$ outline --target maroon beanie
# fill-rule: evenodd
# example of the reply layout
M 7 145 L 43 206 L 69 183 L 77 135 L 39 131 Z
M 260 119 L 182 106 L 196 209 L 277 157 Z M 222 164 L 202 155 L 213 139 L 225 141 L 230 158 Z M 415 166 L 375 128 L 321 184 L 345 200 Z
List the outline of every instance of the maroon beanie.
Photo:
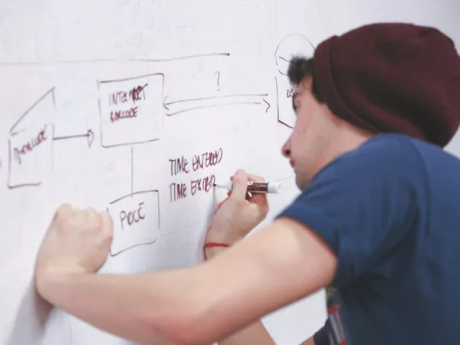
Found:
M 456 132 L 459 125 L 460 115 L 460 58 L 451 39 L 435 28 L 417 26 L 412 24 L 384 23 L 363 26 L 348 32 L 341 36 L 334 36 L 322 42 L 316 49 L 314 57 L 314 79 L 321 97 L 334 114 L 356 125 L 374 132 L 394 132 L 425 140 L 444 148 Z

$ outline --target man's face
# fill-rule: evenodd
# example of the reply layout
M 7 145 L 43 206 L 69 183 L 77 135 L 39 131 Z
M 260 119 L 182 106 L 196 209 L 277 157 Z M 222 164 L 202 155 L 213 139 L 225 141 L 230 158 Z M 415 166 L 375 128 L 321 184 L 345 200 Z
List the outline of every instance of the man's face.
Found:
M 330 154 L 332 142 L 336 128 L 326 105 L 319 103 L 311 92 L 311 78 L 307 78 L 298 86 L 293 102 L 295 111 L 297 115 L 297 119 L 292 133 L 282 149 L 284 156 L 290 159 L 290 162 L 294 169 L 296 176 L 296 184 L 302 191 L 314 176 L 328 161 Z

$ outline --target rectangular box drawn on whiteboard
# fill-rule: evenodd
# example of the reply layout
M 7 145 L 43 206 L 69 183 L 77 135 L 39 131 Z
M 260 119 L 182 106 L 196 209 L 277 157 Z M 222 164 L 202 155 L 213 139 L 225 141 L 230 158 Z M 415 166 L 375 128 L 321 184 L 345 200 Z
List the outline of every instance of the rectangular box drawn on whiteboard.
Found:
M 119 199 L 110 203 L 108 210 L 113 220 L 114 226 L 114 232 L 111 250 L 111 255 L 115 256 L 135 247 L 142 245 L 147 245 L 155 243 L 160 225 L 159 192 L 155 191 L 138 192 Z
M 162 134 L 164 110 L 163 101 L 164 75 L 159 73 L 144 76 L 117 80 L 105 81 L 98 82 L 99 92 L 99 101 L 101 125 L 101 145 L 106 148 L 116 146 L 144 143 L 158 140 Z
M 294 127 L 296 120 L 296 115 L 293 109 L 293 104 L 294 90 L 286 78 L 275 78 L 276 83 L 277 95 L 278 106 L 277 110 L 278 114 L 278 122 L 290 128 Z
M 54 132 L 54 125 L 49 123 L 44 123 L 43 125 L 35 126 L 12 135 L 9 140 L 9 165 L 8 186 L 10 189 L 29 186 L 40 186 L 45 175 L 50 173 L 52 168 L 52 148 Z

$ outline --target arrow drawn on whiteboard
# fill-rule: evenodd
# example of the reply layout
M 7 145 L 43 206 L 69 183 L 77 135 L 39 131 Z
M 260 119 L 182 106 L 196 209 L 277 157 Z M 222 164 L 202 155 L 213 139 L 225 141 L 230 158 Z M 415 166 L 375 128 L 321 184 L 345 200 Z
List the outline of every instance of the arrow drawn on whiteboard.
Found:
M 86 134 L 75 135 L 65 136 L 55 137 L 52 139 L 56 141 L 59 140 L 65 140 L 83 138 L 87 138 L 88 146 L 90 148 L 94 139 L 94 134 L 92 130 L 90 129 L 89 129 Z
M 266 109 L 265 113 L 267 113 L 271 106 L 269 102 L 267 102 L 264 98 L 263 100 L 268 106 Z
M 163 106 L 168 112 L 170 110 L 167 106 L 168 103 L 166 101 L 168 97 L 169 96 L 166 96 L 163 101 Z
M 195 107 L 172 113 L 168 113 L 165 115 L 170 116 L 172 116 L 187 112 L 189 112 L 195 110 L 204 109 L 208 108 L 225 106 L 238 105 L 259 105 L 262 103 L 260 102 L 233 102 L 229 103 L 218 104 L 203 106 Z
M 270 103 L 263 98 L 268 96 L 268 94 L 258 94 L 233 94 L 218 96 L 205 97 L 172 101 L 167 102 L 167 96 L 164 101 L 164 108 L 168 111 L 167 116 L 172 116 L 195 110 L 216 107 L 235 105 L 259 105 L 263 104 L 262 101 L 268 106 L 265 112 L 267 112 L 270 107 Z
M 164 103 L 167 106 L 182 103 L 196 102 L 200 101 L 215 100 L 228 98 L 232 98 L 257 97 L 265 97 L 269 95 L 267 94 L 228 94 L 230 95 L 216 96 L 206 97 L 190 99 L 181 100 L 169 102 Z

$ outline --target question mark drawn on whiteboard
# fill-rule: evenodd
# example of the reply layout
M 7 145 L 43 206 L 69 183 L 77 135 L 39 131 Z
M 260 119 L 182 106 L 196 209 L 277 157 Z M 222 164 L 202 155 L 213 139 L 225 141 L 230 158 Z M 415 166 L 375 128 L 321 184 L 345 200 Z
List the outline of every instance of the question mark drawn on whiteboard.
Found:
M 216 76 L 217 74 L 217 81 L 218 91 L 220 91 L 220 73 L 218 70 L 214 75 Z

